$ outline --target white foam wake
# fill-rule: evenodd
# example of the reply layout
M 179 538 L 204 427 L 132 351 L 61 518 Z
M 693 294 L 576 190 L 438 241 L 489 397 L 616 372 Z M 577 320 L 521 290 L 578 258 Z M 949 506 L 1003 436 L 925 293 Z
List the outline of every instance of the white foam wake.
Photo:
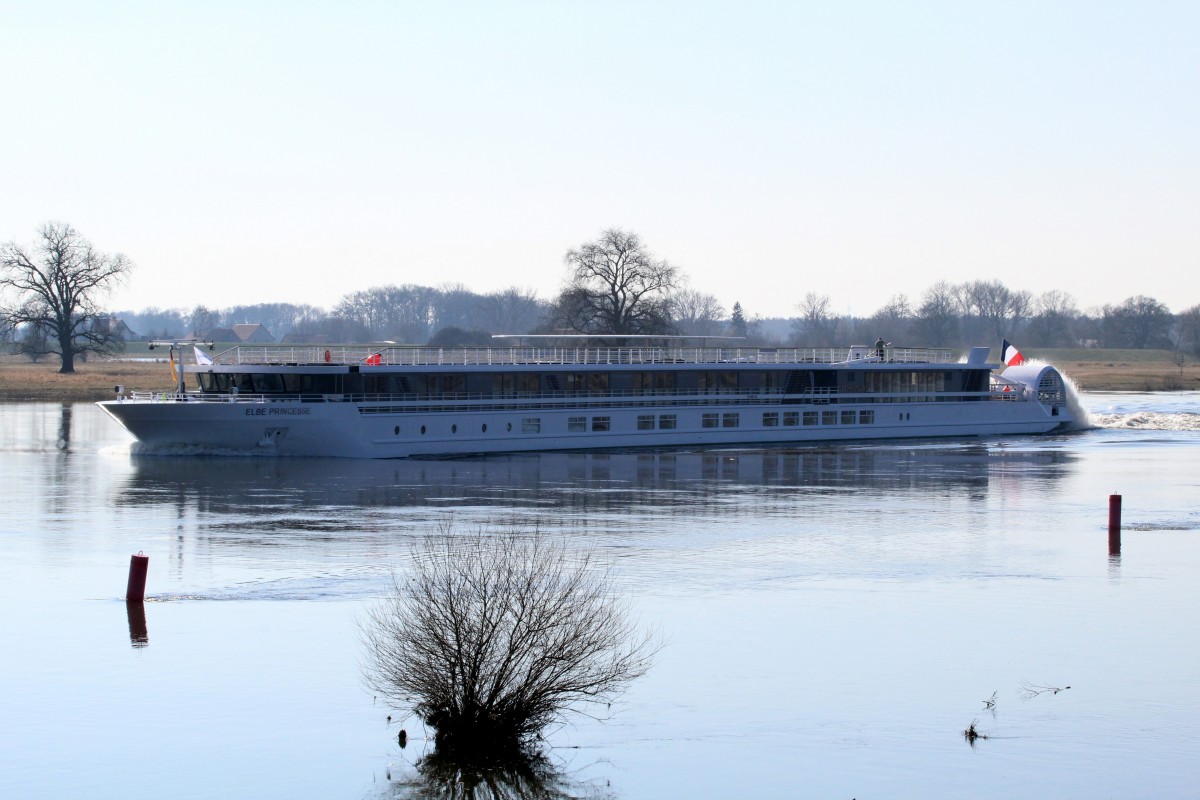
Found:
M 141 456 L 210 456 L 250 458 L 267 455 L 274 455 L 273 451 L 256 452 L 237 450 L 201 445 L 190 445 L 174 443 L 155 443 L 135 442 L 130 445 L 131 454 Z
M 1173 431 L 1200 431 L 1200 414 L 1190 413 L 1162 413 L 1139 411 L 1134 413 L 1090 414 L 1091 425 L 1098 428 Z

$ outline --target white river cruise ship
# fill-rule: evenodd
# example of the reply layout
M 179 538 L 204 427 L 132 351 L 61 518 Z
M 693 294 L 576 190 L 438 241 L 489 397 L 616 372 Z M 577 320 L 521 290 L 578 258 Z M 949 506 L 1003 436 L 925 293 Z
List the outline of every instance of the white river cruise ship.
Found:
M 99 405 L 141 441 L 140 451 L 387 458 L 545 451 L 681 447 L 696 448 L 892 438 L 984 436 L 1045 433 L 1069 427 L 1074 420 L 1064 379 L 1052 366 L 1027 364 L 1005 368 L 989 361 L 989 347 L 975 347 L 962 357 L 948 350 L 883 346 L 816 349 L 713 346 L 696 337 L 608 337 L 623 346 L 594 346 L 582 337 L 497 337 L 495 346 L 471 348 L 389 346 L 238 346 L 209 357 L 196 348 L 197 362 L 180 365 L 176 386 L 163 393 L 124 393 Z

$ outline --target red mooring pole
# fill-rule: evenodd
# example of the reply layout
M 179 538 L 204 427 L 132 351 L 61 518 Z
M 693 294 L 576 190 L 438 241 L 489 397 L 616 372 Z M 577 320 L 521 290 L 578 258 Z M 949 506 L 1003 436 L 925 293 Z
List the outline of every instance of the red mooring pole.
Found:
M 144 600 L 149 558 L 140 552 L 131 556 L 127 588 L 126 601 L 140 602 Z
M 1118 556 L 1121 552 L 1121 513 L 1122 495 L 1114 494 L 1109 496 L 1109 513 L 1108 532 L 1109 554 Z

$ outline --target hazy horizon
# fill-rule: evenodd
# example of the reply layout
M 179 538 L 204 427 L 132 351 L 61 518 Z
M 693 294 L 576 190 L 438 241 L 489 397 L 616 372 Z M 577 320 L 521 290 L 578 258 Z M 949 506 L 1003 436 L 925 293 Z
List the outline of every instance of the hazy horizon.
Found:
M 354 2 L 333 6 L 285 4 L 51 3 L 2 5 L 1 97 L 10 111 L 0 163 L 0 240 L 29 244 L 46 220 L 68 221 L 104 252 L 124 252 L 138 267 L 108 304 L 115 309 L 214 307 L 284 301 L 330 308 L 345 294 L 381 284 L 462 285 L 482 293 L 519 285 L 549 300 L 562 285 L 564 253 L 612 226 L 638 232 L 653 253 L 681 267 L 694 288 L 762 317 L 791 317 L 808 291 L 830 296 L 832 313 L 867 316 L 901 292 L 914 302 L 936 281 L 999 280 L 1014 290 L 1069 292 L 1083 310 L 1146 294 L 1177 312 L 1200 303 L 1200 231 L 1199 7 L 1191 3 L 895 3 L 425 4 Z

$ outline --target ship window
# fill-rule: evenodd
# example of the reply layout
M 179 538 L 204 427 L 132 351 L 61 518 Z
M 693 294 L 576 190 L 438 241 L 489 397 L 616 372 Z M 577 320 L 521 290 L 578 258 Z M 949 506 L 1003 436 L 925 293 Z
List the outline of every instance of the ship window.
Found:
M 231 375 L 232 381 L 232 386 L 236 387 L 239 392 L 243 392 L 250 393 L 254 392 L 254 388 L 252 378 L 250 374 L 242 373 Z
M 800 412 L 784 412 L 783 421 L 784 426 L 796 426 L 799 424 Z
M 451 428 L 451 433 L 456 433 L 457 431 L 457 425 L 453 424 Z
M 591 419 L 591 431 L 598 432 L 609 431 L 611 420 L 609 416 L 598 416 Z
M 762 423 L 764 427 L 774 427 L 779 425 L 779 414 L 776 412 L 764 412 L 762 416 Z
M 639 415 L 637 419 L 637 430 L 653 430 L 655 427 L 655 419 L 654 415 Z
M 334 375 L 290 374 L 285 374 L 281 376 L 285 391 L 296 394 L 331 394 L 337 392 L 336 379 Z
M 739 427 L 739 413 L 724 413 L 722 416 L 722 427 L 728 428 L 733 427 Z
M 512 374 L 500 373 L 492 373 L 492 391 L 494 395 L 504 395 L 513 393 L 515 390 L 515 378 Z
M 658 419 L 658 427 L 661 429 L 675 429 L 677 421 L 676 415 L 672 414 L 668 415 L 660 415 Z
M 420 428 L 420 432 L 423 436 L 426 432 L 426 427 L 427 426 L 423 425 Z
M 840 415 L 841 417 L 841 424 L 846 425 L 850 425 L 855 424 L 857 413 L 853 410 L 843 410 Z
M 830 411 L 825 411 L 821 412 L 822 417 L 821 422 L 822 425 L 837 425 L 837 411 Z
M 536 373 L 521 373 L 516 376 L 516 391 L 523 393 L 535 393 L 539 392 L 539 375 Z
M 261 393 L 279 393 L 283 391 L 283 384 L 279 373 L 260 373 L 254 375 L 253 379 L 256 390 Z
M 443 395 L 450 395 L 465 393 L 465 375 L 443 375 L 439 377 L 438 388 Z
M 812 411 L 803 412 L 803 425 L 808 426 L 814 426 L 818 424 L 818 412 Z
M 540 433 L 540 418 L 522 418 L 522 433 Z
M 700 373 L 700 390 L 717 391 L 733 390 L 737 388 L 738 384 L 737 373 L 733 371 L 712 371 Z
M 202 391 L 207 392 L 222 392 L 227 390 L 227 380 L 225 381 L 226 388 L 221 388 L 220 383 L 220 379 L 222 376 L 210 373 L 202 373 L 197 375 Z
M 874 410 L 859 410 L 859 424 L 874 424 Z
M 562 376 L 567 390 L 578 393 L 606 393 L 609 389 L 609 373 L 593 372 L 591 373 L 569 373 Z
M 485 422 L 481 427 L 481 432 L 486 433 L 487 431 L 487 425 Z
M 586 432 L 586 417 L 578 416 L 580 417 L 568 417 L 568 432 Z
M 676 374 L 672 372 L 652 372 L 648 371 L 634 374 L 633 385 L 635 390 L 642 393 L 668 391 L 676 388 Z
M 713 413 L 704 413 L 702 416 L 702 427 L 707 428 L 714 428 L 718 427 L 719 414 Z
M 400 427 L 398 425 L 394 427 L 394 435 L 399 435 L 400 431 Z

